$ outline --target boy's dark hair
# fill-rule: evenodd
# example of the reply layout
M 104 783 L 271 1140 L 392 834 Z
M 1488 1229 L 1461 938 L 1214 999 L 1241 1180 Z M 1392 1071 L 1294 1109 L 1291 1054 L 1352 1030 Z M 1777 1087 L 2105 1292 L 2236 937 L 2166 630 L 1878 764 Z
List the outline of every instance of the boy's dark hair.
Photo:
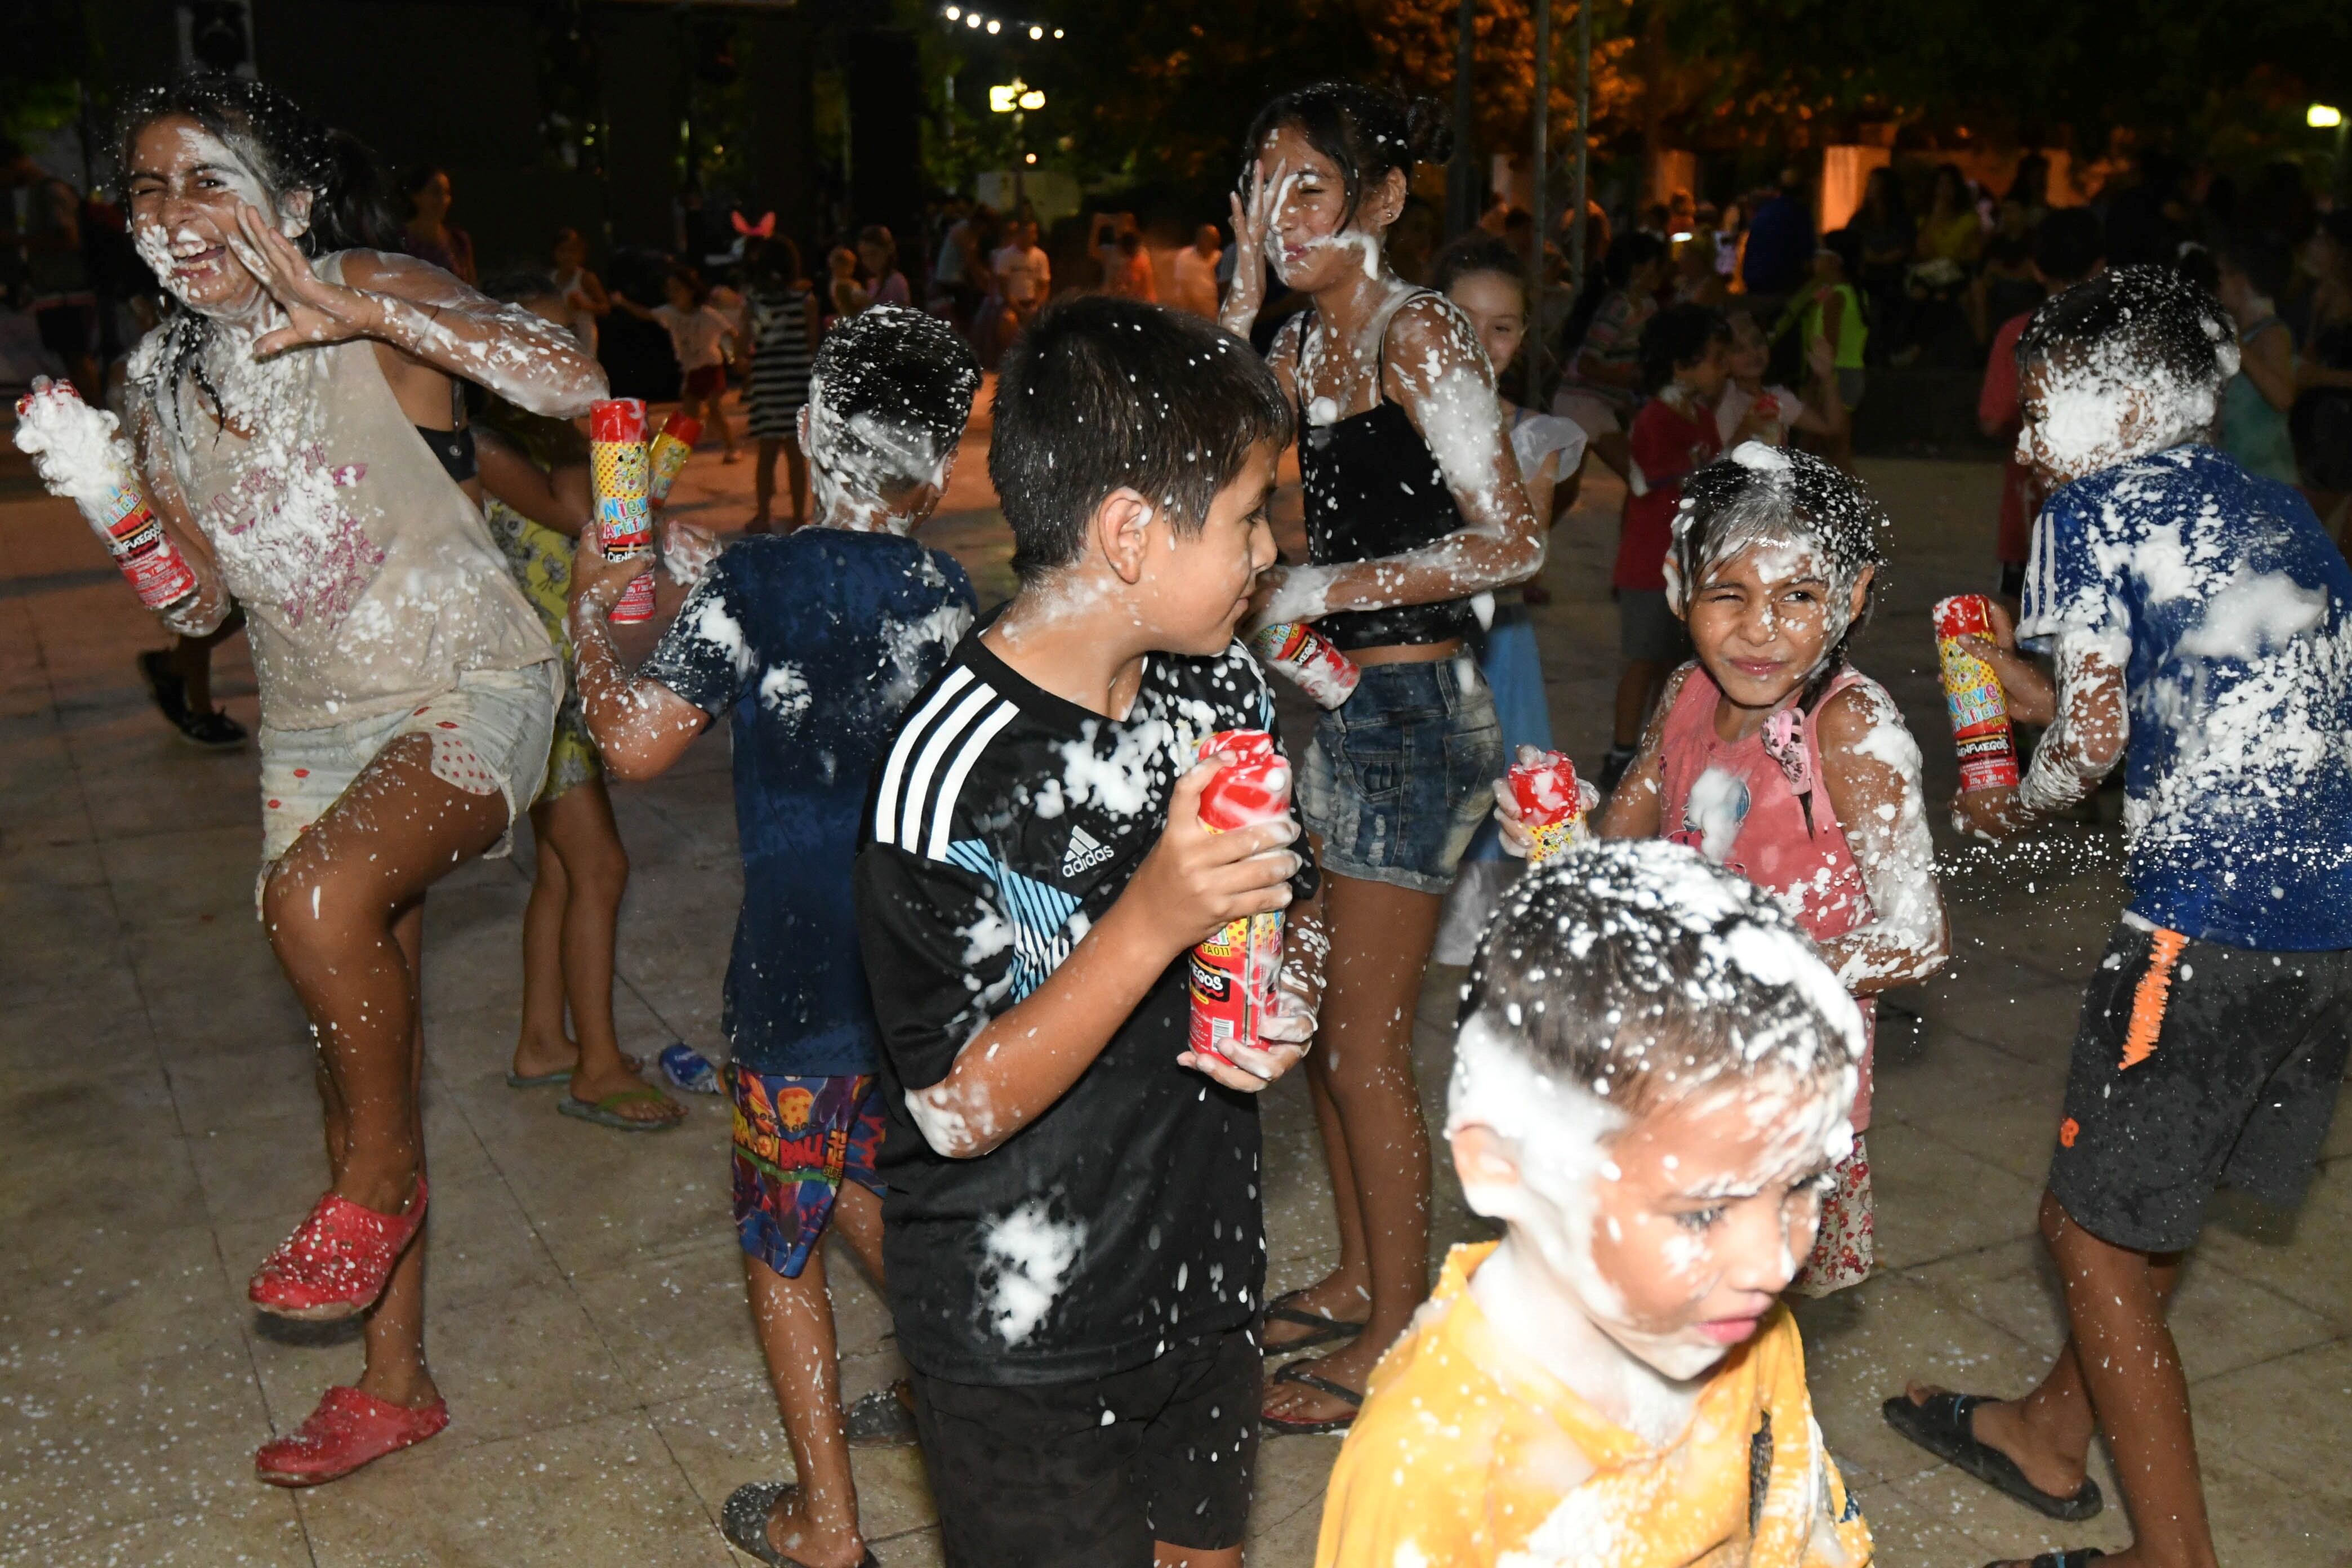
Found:
M 1475 229 L 1442 250 L 1433 265 L 1428 287 L 1440 293 L 1448 293 L 1455 281 L 1465 277 L 1485 272 L 1501 275 L 1524 289 L 1526 269 L 1525 258 L 1503 239 Z
M 1431 99 L 1406 100 L 1394 92 L 1354 83 L 1326 80 L 1278 95 L 1265 105 L 1251 124 L 1245 142 L 1244 187 L 1265 139 L 1286 125 L 1297 125 L 1313 149 L 1332 161 L 1341 175 L 1345 197 L 1342 227 L 1353 223 L 1365 189 L 1383 179 L 1392 170 L 1403 170 L 1409 179 L 1416 162 L 1444 163 L 1452 151 L 1453 136 L 1443 108 Z
M 1663 258 L 1667 252 L 1664 241 L 1645 230 L 1634 229 L 1613 238 L 1608 247 L 1603 262 L 1603 271 L 1609 288 L 1619 289 L 1626 287 L 1633 272 L 1644 264 Z
M 2235 327 L 2216 299 L 2169 266 L 2143 262 L 2106 271 L 2059 292 L 2036 309 L 2016 344 L 2020 371 L 2053 358 L 2114 360 L 2117 372 L 2167 381 L 2182 389 L 2216 388 L 2236 370 Z
M 1639 344 L 1639 362 L 1644 391 L 1654 395 L 1671 382 L 1675 369 L 1703 361 L 1710 345 L 1717 341 L 1730 342 L 1729 325 L 1718 310 L 1689 302 L 1670 306 L 1657 313 L 1643 330 Z
M 1117 296 L 1072 295 L 1047 306 L 1015 342 L 1003 362 L 993 404 L 989 470 L 1016 542 L 1012 567 L 1026 583 L 1080 559 L 1089 517 L 1104 500 L 1121 488 L 1132 489 L 1163 510 L 1177 532 L 1193 535 L 1204 525 L 1214 497 L 1236 478 L 1252 450 L 1263 444 L 1285 447 L 1292 437 L 1292 412 L 1273 374 L 1247 343 L 1202 318 Z
M 812 461 L 852 490 L 888 503 L 907 489 L 930 480 L 961 438 L 982 374 L 971 349 L 942 320 L 911 308 L 878 304 L 842 322 L 824 339 L 811 370 Z
M 1892 526 L 1883 508 L 1860 482 L 1835 467 L 1800 450 L 1745 445 L 1685 476 L 1674 524 L 1671 561 L 1685 610 L 1706 574 L 1724 560 L 1754 543 L 1801 536 L 1815 544 L 1829 573 L 1837 612 L 1865 569 L 1874 569 L 1864 605 L 1827 652 L 1800 702 L 1809 711 L 1843 663 L 1847 647 L 1883 595 L 1885 581 L 1884 542 Z
M 2088 207 L 2055 208 L 2047 213 L 2034 232 L 2032 255 L 2035 266 L 2053 285 L 2064 287 L 2089 277 L 2105 256 L 2104 226 L 2097 214 Z
M 1475 1021 L 1520 1052 L 1539 1075 L 1572 1083 L 1631 1115 L 1640 1116 L 1720 1081 L 1773 1075 L 1822 1093 L 1851 1087 L 1863 1047 L 1860 1017 L 1832 974 L 1776 900 L 1741 876 L 1718 868 L 1689 847 L 1658 839 L 1603 840 L 1573 850 L 1519 879 L 1475 950 L 1463 994 L 1460 1024 Z

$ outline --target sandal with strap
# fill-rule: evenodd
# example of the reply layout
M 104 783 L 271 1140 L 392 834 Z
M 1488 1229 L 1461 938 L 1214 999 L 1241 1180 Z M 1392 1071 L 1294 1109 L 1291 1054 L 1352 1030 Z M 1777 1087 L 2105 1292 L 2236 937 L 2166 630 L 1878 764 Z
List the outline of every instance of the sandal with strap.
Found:
M 1297 1384 L 1339 1399 L 1351 1407 L 1348 1416 L 1318 1421 L 1299 1421 L 1269 1415 L 1261 1411 L 1261 1425 L 1276 1435 L 1324 1435 L 1347 1432 L 1364 1401 L 1364 1394 L 1308 1370 L 1310 1362 L 1290 1362 L 1274 1373 L 1271 1382 Z
M 446 1428 L 450 1419 L 446 1401 L 436 1398 L 431 1405 L 415 1409 L 388 1403 L 352 1386 L 338 1385 L 331 1388 L 297 1430 L 263 1446 L 256 1454 L 256 1472 L 260 1480 L 282 1487 L 308 1487 L 338 1479 L 384 1456 L 424 1441 Z
M 1331 1318 L 1297 1306 L 1307 1293 L 1303 1290 L 1293 1290 L 1273 1299 L 1263 1310 L 1259 1342 L 1269 1356 L 1313 1348 L 1360 1333 L 1367 1324 Z M 1279 1322 L 1309 1328 L 1309 1333 L 1275 1344 L 1264 1340 L 1263 1323 Z
M 732 1546 L 772 1568 L 806 1568 L 805 1564 L 778 1552 L 769 1542 L 765 1524 L 778 1498 L 798 1491 L 797 1483 L 753 1482 L 739 1487 L 728 1496 L 722 1507 L 721 1521 L 723 1535 Z M 881 1568 L 869 1548 L 862 1559 L 858 1568 Z
M 363 1313 L 382 1294 L 394 1267 L 422 1227 L 429 1199 L 425 1180 L 420 1170 L 414 1194 L 403 1213 L 385 1215 L 328 1192 L 290 1236 L 263 1261 L 248 1283 L 248 1300 L 273 1316 L 302 1321 L 337 1321 Z
M 2046 1492 L 2033 1486 L 2009 1456 L 1974 1437 L 1970 1414 L 1978 1405 L 1992 1402 L 1990 1396 L 1940 1393 L 1921 1403 L 1901 1394 L 1885 1401 L 1881 1410 L 1888 1425 L 1915 1444 L 2048 1517 L 2068 1522 L 2088 1520 L 2102 1511 L 2105 1500 L 2095 1481 L 2086 1477 L 2077 1491 L 2066 1497 Z M 2075 1568 L 2074 1563 L 2061 1563 L 2058 1568 Z
M 683 1111 L 677 1116 L 656 1119 L 635 1119 L 625 1114 L 619 1108 L 631 1103 L 649 1102 L 674 1107 L 678 1103 L 649 1086 L 607 1095 L 591 1103 L 566 1096 L 560 1100 L 558 1110 L 564 1115 L 620 1131 L 635 1132 L 655 1132 L 674 1129 L 684 1120 Z

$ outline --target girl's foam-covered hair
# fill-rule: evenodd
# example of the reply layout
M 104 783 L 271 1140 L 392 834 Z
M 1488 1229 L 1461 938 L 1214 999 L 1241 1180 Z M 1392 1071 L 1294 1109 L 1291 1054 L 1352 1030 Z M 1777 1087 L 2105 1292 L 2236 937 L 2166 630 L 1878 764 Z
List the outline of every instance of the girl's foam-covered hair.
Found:
M 1669 560 L 1669 589 L 1685 613 L 1695 589 L 1722 563 L 1755 545 L 1778 543 L 1811 548 L 1829 576 L 1832 616 L 1843 616 L 1853 588 L 1867 570 L 1872 579 L 1861 611 L 1839 631 L 1814 679 L 1818 685 L 1839 667 L 1853 633 L 1865 623 L 1885 588 L 1884 540 L 1891 525 L 1882 507 L 1861 483 L 1840 469 L 1804 452 L 1749 441 L 1686 477 L 1683 484 Z
M 1576 849 L 1521 878 L 1477 947 L 1464 992 L 1461 1023 L 1476 1020 L 1547 1077 L 1556 1076 L 1636 1116 L 1717 1082 L 1777 1077 L 1803 1089 L 1851 1094 L 1864 1043 L 1854 1004 L 1788 914 L 1769 894 L 1684 846 L 1649 839 L 1603 841 Z

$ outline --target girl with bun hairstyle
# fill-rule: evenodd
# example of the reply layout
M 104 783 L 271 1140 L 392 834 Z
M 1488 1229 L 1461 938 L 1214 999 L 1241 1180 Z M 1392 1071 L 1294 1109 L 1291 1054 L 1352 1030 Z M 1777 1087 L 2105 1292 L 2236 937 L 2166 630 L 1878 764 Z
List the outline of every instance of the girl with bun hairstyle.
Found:
M 488 299 L 438 267 L 369 247 L 381 226 L 365 153 L 259 82 L 212 75 L 148 89 L 127 104 L 119 153 L 133 239 L 167 293 L 166 314 L 133 356 L 131 419 L 144 485 L 200 584 L 167 622 L 184 635 L 205 636 L 237 605 L 246 614 L 259 687 L 263 849 L 257 903 L 272 948 L 310 1021 L 324 1114 L 330 1187 L 252 1278 L 248 1296 L 266 1313 L 304 1321 L 364 1319 L 365 1372 L 256 1456 L 261 1479 L 288 1487 L 328 1481 L 441 1431 L 449 1415 L 423 1356 L 424 1222 L 429 1200 L 419 1110 L 421 910 L 427 889 L 465 859 L 506 851 L 512 818 L 539 795 L 564 677 L 556 652 L 485 526 L 472 434 L 459 420 L 458 383 L 470 380 L 529 412 L 569 419 L 605 393 L 604 374 L 563 328 Z
M 1529 578 L 1543 562 L 1544 538 L 1502 428 L 1492 369 L 1473 325 L 1447 298 L 1398 279 L 1382 244 L 1405 207 L 1413 166 L 1445 159 L 1452 141 L 1436 106 L 1355 84 L 1321 83 L 1276 97 L 1256 116 L 1233 212 L 1238 262 L 1221 320 L 1246 338 L 1266 294 L 1266 267 L 1313 303 L 1276 334 L 1267 357 L 1297 412 L 1310 562 L 1272 571 L 1262 583 L 1255 624 L 1313 621 L 1363 669 L 1361 681 L 1343 707 L 1321 715 L 1299 779 L 1299 805 L 1325 875 L 1332 953 L 1318 1050 L 1307 1058 L 1310 1089 L 1333 1182 L 1342 1257 L 1331 1276 L 1268 1304 L 1268 1350 L 1352 1340 L 1319 1360 L 1284 1366 L 1263 1410 L 1272 1430 L 1328 1433 L 1349 1425 L 1371 1367 L 1426 1297 L 1430 1147 L 1411 1058 L 1412 1024 L 1445 893 L 1490 801 L 1484 787 L 1504 759 L 1494 704 L 1465 640 L 1500 587 Z

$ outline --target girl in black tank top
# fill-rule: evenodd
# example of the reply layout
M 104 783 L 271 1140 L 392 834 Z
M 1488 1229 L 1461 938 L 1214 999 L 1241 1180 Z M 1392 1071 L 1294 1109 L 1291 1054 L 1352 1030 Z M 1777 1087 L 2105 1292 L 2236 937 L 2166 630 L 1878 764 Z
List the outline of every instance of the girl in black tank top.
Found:
M 1544 540 L 1503 437 L 1491 370 L 1475 332 L 1450 300 L 1400 282 L 1382 256 L 1382 237 L 1402 210 L 1413 163 L 1444 160 L 1444 130 L 1430 105 L 1411 107 L 1379 89 L 1329 83 L 1282 96 L 1263 110 L 1250 134 L 1246 199 L 1233 204 L 1237 267 L 1221 321 L 1245 339 L 1264 297 L 1266 261 L 1314 306 L 1276 338 L 1269 362 L 1298 412 L 1309 561 L 1267 574 L 1256 622 L 1313 621 L 1362 665 L 1360 682 L 1341 708 L 1321 714 L 1297 781 L 1297 803 L 1323 871 L 1332 961 L 1319 1022 L 1330 1046 L 1305 1062 L 1332 1173 L 1342 1254 L 1330 1277 L 1268 1304 L 1263 1342 L 1271 1351 L 1338 1339 L 1342 1348 L 1277 1373 L 1261 1413 L 1278 1431 L 1332 1431 L 1348 1424 L 1374 1363 L 1425 1298 L 1431 1152 L 1411 1060 L 1411 1028 L 1444 897 L 1505 764 L 1492 700 L 1463 643 L 1475 595 L 1530 576 L 1541 563 Z

